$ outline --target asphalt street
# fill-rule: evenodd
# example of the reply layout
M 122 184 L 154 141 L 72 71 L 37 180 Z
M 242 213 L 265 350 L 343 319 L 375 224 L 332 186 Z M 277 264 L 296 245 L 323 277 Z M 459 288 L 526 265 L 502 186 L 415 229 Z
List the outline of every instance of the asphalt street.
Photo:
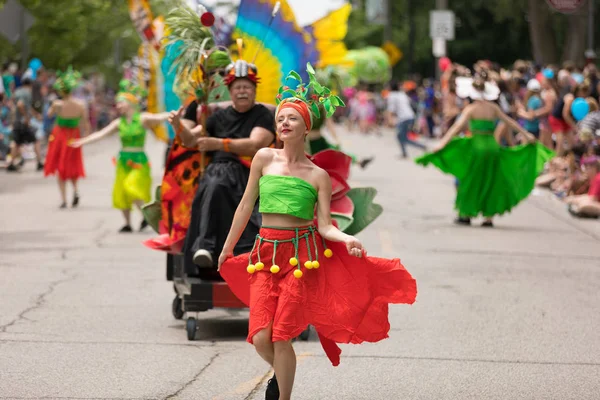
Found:
M 343 148 L 360 156 L 376 155 L 375 161 L 364 170 L 353 166 L 351 185 L 378 188 L 377 202 L 384 206 L 384 214 L 359 235 L 370 255 L 399 258 L 417 280 L 419 292 L 416 304 L 390 307 L 391 337 L 377 344 L 344 345 L 340 367 L 331 367 L 314 335 L 309 342 L 296 342 L 298 370 L 293 398 L 309 400 L 332 399 L 365 400 L 516 399 L 594 400 L 600 397 L 600 220 L 573 220 L 561 203 L 547 192 L 538 190 L 509 214 L 497 219 L 495 228 L 457 226 L 452 224 L 454 189 L 452 177 L 398 158 L 399 149 L 392 131 L 385 131 L 381 137 L 342 132 Z M 184 323 L 171 316 L 172 284 L 165 279 L 165 254 L 144 248 L 140 243 L 154 233 L 117 234 L 123 219 L 111 206 L 113 171 L 111 159 L 118 149 L 116 138 L 85 148 L 86 179 L 81 182 L 81 206 L 77 209 L 59 210 L 58 191 L 54 179 L 44 179 L 30 161 L 19 174 L 0 173 L 0 399 L 162 399 L 263 400 L 265 385 L 272 372 L 245 340 L 248 313 L 214 310 L 200 314 L 201 326 L 195 341 L 187 341 Z M 164 144 L 150 139 L 147 146 L 156 183 L 160 181 Z M 141 215 L 135 214 L 134 226 L 139 226 Z

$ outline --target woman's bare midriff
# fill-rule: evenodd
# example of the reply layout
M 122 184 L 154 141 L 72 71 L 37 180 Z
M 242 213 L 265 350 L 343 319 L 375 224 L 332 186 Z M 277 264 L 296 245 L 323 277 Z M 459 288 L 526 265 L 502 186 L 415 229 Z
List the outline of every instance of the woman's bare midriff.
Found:
M 313 220 L 307 220 L 292 216 L 283 214 L 262 213 L 262 225 L 272 227 L 283 227 L 288 228 L 303 227 L 313 225 Z

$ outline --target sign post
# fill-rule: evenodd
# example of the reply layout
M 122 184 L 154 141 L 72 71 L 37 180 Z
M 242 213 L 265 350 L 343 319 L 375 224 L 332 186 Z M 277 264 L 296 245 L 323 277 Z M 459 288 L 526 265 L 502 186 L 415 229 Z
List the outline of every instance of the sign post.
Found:
M 430 36 L 432 39 L 432 52 L 436 60 L 436 78 L 439 79 L 441 75 L 441 72 L 439 68 L 439 58 L 446 56 L 446 41 L 455 39 L 455 16 L 453 12 L 449 10 L 439 9 L 430 12 Z

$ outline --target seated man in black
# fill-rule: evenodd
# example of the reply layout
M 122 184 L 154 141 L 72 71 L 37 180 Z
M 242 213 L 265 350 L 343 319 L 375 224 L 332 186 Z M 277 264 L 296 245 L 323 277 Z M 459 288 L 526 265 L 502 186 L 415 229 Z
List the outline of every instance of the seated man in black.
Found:
M 273 112 L 263 105 L 255 103 L 257 79 L 255 66 L 240 60 L 228 67 L 225 81 L 229 89 L 232 105 L 216 111 L 208 117 L 206 124 L 207 137 L 200 137 L 201 127 L 198 123 L 200 114 L 198 104 L 194 101 L 187 108 L 181 121 L 180 113 L 172 113 L 170 121 L 180 136 L 185 146 L 194 147 L 201 151 L 205 151 L 211 159 L 199 183 L 197 192 L 192 205 L 192 214 L 183 250 L 186 274 L 190 276 L 212 276 L 201 272 L 205 268 L 216 269 L 218 257 L 224 244 L 236 210 L 245 190 L 249 176 L 249 164 L 242 161 L 241 157 L 252 157 L 260 148 L 267 147 L 275 142 L 274 119 Z M 235 254 L 247 252 L 251 250 L 260 226 L 260 216 L 256 209 L 235 249 Z

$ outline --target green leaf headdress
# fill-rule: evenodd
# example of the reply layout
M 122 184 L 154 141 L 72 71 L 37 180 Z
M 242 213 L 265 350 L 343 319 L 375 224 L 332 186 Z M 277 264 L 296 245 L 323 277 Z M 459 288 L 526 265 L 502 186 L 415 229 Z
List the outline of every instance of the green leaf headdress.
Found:
M 79 85 L 81 77 L 81 73 L 73 69 L 70 65 L 65 72 L 57 72 L 57 78 L 53 86 L 57 91 L 64 93 L 69 93 L 75 88 Z
M 128 102 L 134 105 L 138 105 L 143 98 L 147 96 L 147 91 L 139 86 L 130 81 L 126 79 L 122 79 L 119 84 L 119 91 L 117 95 L 117 101 L 123 100 Z
M 289 102 L 302 102 L 306 104 L 310 112 L 311 122 L 311 127 L 314 126 L 314 121 L 321 118 L 321 113 L 320 108 L 325 109 L 326 117 L 330 117 L 334 114 L 336 107 L 346 107 L 341 98 L 336 95 L 332 94 L 331 90 L 318 82 L 315 76 L 315 71 L 310 63 L 307 63 L 307 71 L 309 78 L 308 84 L 303 83 L 301 76 L 295 71 L 291 70 L 285 80 L 292 79 L 299 82 L 295 90 L 287 86 L 283 86 L 279 88 L 279 93 L 276 98 L 276 103 L 278 107 L 276 113 L 277 114 L 282 104 Z

